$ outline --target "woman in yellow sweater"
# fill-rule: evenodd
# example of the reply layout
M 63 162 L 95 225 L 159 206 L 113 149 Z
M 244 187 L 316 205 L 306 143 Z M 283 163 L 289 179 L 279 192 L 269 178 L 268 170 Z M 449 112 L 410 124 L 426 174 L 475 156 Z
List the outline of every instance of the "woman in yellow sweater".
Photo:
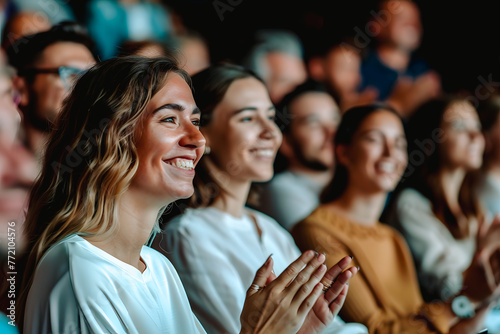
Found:
M 473 277 L 481 277 L 484 284 L 466 284 L 459 297 L 446 302 L 424 303 L 419 288 L 414 265 L 407 244 L 395 230 L 377 222 L 384 205 L 388 192 L 394 189 L 401 177 L 407 164 L 406 140 L 402 123 L 397 113 L 387 106 L 372 105 L 353 108 L 345 113 L 335 138 L 336 171 L 332 182 L 323 195 L 322 204 L 308 217 L 297 225 L 292 232 L 300 249 L 312 248 L 327 254 L 327 262 L 334 263 L 346 255 L 351 255 L 361 270 L 357 278 L 351 282 L 350 293 L 340 314 L 344 320 L 364 323 L 372 333 L 474 333 L 481 329 L 486 311 L 491 304 L 491 297 L 498 294 L 498 284 L 487 283 L 486 276 L 493 273 L 488 261 L 476 259 L 464 275 L 465 282 L 471 281 Z M 485 248 L 483 255 L 487 256 L 490 250 Z

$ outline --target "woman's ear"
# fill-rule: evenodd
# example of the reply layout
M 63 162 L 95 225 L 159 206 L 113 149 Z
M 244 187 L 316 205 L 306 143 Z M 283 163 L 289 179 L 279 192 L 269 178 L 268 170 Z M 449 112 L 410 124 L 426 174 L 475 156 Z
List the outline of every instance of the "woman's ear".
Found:
M 294 151 L 292 146 L 287 135 L 283 135 L 282 143 L 279 149 L 279 151 L 289 162 L 295 156 Z
M 336 163 L 339 163 L 345 166 L 348 166 L 350 161 L 349 159 L 348 152 L 348 147 L 345 145 L 336 145 L 335 147 L 335 151 L 336 159 L 337 159 Z
M 16 91 L 20 94 L 20 98 L 19 105 L 22 106 L 27 106 L 29 102 L 29 96 L 28 85 L 25 78 L 23 77 L 15 76 L 13 79 L 13 86 Z

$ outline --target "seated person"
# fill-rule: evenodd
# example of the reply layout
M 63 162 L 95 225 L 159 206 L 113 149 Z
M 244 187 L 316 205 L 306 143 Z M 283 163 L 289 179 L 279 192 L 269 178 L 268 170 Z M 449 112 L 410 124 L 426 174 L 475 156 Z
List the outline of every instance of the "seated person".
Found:
M 307 79 L 307 73 L 303 58 L 303 47 L 299 38 L 291 32 L 284 30 L 275 30 L 269 29 L 257 31 L 255 34 L 249 50 L 242 61 L 243 66 L 255 72 L 258 76 L 262 78 L 268 90 L 272 102 L 276 105 L 280 102 L 283 97 Z
M 312 81 L 307 81 L 285 97 L 278 107 L 276 121 L 283 134 L 283 142 L 279 149 L 279 155 L 274 167 L 279 172 L 271 181 L 263 186 L 257 208 L 275 219 L 284 227 L 289 230 L 298 222 L 310 214 L 319 204 L 319 197 L 321 192 L 332 179 L 334 167 L 333 137 L 341 117 L 338 105 L 322 84 Z

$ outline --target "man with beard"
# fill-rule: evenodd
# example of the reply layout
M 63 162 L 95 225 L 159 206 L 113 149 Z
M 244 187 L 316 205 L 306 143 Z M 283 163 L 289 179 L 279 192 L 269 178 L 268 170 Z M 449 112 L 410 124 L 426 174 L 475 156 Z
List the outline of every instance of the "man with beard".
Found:
M 73 23 L 65 22 L 57 25 L 47 31 L 24 37 L 16 41 L 7 51 L 10 64 L 18 70 L 18 76 L 14 82 L 15 89 L 20 93 L 19 107 L 23 115 L 23 128 L 26 146 L 30 149 L 38 161 L 43 154 L 45 144 L 53 122 L 58 114 L 63 101 L 77 75 L 95 63 L 94 43 L 86 33 L 83 28 Z
M 261 197 L 259 209 L 274 218 L 282 225 L 289 230 L 298 222 L 307 216 L 318 206 L 320 193 L 329 182 L 333 174 L 334 164 L 333 138 L 341 116 L 338 105 L 323 85 L 313 81 L 307 81 L 285 96 L 278 108 L 276 120 L 283 133 L 283 141 L 275 166 L 279 169 L 280 160 L 286 160 L 286 168 L 279 173 L 265 186 Z

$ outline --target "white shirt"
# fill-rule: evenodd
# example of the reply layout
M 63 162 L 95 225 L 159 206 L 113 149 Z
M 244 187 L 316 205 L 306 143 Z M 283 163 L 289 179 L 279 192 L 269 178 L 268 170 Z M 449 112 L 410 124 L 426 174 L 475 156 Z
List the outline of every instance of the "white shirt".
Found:
M 77 235 L 72 235 L 57 243 L 46 252 L 36 269 L 33 284 L 30 289 L 27 301 L 24 325 L 24 333 L 138 333 L 142 334 L 173 333 L 206 333 L 192 312 L 182 284 L 174 268 L 166 258 L 154 250 L 146 246 L 142 248 L 141 257 L 147 267 L 143 273 L 136 268 L 119 260 Z
M 324 186 L 315 182 L 304 174 L 290 171 L 286 171 L 276 175 L 269 183 L 263 186 L 264 190 L 262 191 L 260 203 L 258 209 L 264 213 L 274 218 L 277 222 L 290 231 L 294 225 L 311 214 L 313 210 L 317 208 L 320 203 L 319 198 Z
M 477 245 L 473 237 L 459 240 L 455 239 L 447 227 L 433 214 L 431 202 L 416 190 L 408 188 L 402 191 L 397 199 L 395 211 L 392 215 L 390 223 L 403 234 L 412 252 L 419 277 L 422 292 L 427 300 L 438 298 L 445 301 L 462 289 L 463 279 L 462 273 L 470 266 Z
M 247 291 L 253 280 L 256 272 L 273 253 L 274 269 L 277 276 L 301 254 L 289 233 L 268 216 L 248 208 L 240 219 L 214 208 L 200 208 L 198 209 L 187 209 L 183 215 L 178 216 L 168 223 L 164 232 L 156 236 L 155 247 L 169 257 L 179 274 L 187 291 L 193 310 L 208 333 L 240 333 L 240 316 Z M 366 327 L 359 324 L 345 324 L 337 317 L 328 329 L 328 333 L 367 333 Z M 255 224 L 250 215 L 254 216 L 262 233 L 260 238 Z
M 490 217 L 492 218 L 497 215 L 500 215 L 500 179 L 493 175 L 489 174 L 485 174 L 484 178 L 483 178 L 478 191 L 480 202 L 485 208 Z

